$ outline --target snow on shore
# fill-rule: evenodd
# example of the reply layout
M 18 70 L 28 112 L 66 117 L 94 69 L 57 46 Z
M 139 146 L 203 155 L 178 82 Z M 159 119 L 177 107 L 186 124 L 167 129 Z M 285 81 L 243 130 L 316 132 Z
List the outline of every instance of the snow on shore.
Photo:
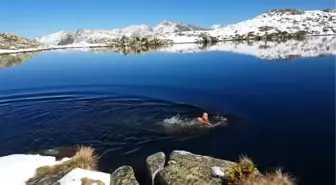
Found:
M 100 181 L 104 183 L 105 185 L 109 185 L 110 183 L 110 174 L 105 173 L 101 172 L 91 171 L 78 168 L 76 168 L 70 172 L 57 182 L 61 183 L 59 184 L 62 185 L 82 185 L 82 180 L 83 178 L 87 178 L 91 179 L 95 181 Z M 97 182 L 96 184 L 98 184 Z
M 55 165 L 61 163 L 65 160 L 69 160 L 66 158 L 61 161 L 56 161 L 55 157 L 43 156 L 37 155 L 33 155 L 13 154 L 15 155 L 3 156 L 5 157 L 0 157 L 0 174 L 1 184 L 16 185 L 25 185 L 27 180 L 35 175 L 35 170 L 39 167 L 47 165 Z
M 81 44 L 76 44 L 62 45 L 48 46 L 35 48 L 19 49 L 0 49 L 0 54 L 8 54 L 19 53 L 32 52 L 48 50 L 64 49 L 71 48 L 83 48 L 100 47 L 105 47 L 108 45 L 104 44 L 92 44 L 85 43 Z
M 65 158 L 60 161 L 56 161 L 55 157 L 47 156 L 18 154 L 8 155 L 9 156 L 0 157 L 0 177 L 2 185 L 26 185 L 26 181 L 31 178 L 35 175 L 35 171 L 38 167 L 45 166 L 50 166 L 58 164 L 70 159 L 69 158 Z M 110 184 L 110 174 L 105 173 L 86 170 L 76 168 L 70 172 L 58 181 L 61 185 L 81 185 L 81 180 L 84 178 L 89 178 L 89 179 L 101 181 L 106 184 Z

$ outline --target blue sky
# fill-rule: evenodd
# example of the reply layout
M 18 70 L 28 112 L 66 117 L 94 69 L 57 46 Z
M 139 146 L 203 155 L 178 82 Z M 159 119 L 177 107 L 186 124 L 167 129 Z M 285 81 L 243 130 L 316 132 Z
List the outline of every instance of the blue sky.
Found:
M 142 23 L 154 26 L 162 20 L 171 20 L 193 24 L 208 27 L 214 24 L 229 24 L 248 19 L 272 9 L 283 8 L 294 8 L 307 10 L 335 8 L 335 0 L 329 0 L 239 0 L 170 0 L 168 1 L 156 0 L 57 0 L 53 1 L 43 0 L 5 0 L 1 2 L 0 11 L 0 32 L 8 32 L 18 34 L 29 38 L 36 37 L 52 33 L 61 30 L 75 30 L 83 28 L 109 29 L 123 27 L 132 24 L 140 24 Z

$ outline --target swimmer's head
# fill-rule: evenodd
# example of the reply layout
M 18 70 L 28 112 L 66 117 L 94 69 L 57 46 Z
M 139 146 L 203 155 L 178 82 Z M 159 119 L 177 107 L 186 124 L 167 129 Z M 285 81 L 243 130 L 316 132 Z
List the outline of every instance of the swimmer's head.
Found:
M 206 120 L 208 120 L 208 114 L 205 112 L 204 111 L 202 118 Z

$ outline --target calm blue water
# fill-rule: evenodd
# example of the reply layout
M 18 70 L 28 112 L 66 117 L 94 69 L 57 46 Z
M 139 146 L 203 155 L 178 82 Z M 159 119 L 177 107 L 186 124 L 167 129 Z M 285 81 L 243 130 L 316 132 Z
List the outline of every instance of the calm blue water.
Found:
M 123 164 L 133 165 L 140 180 L 144 181 L 145 170 L 144 165 L 146 156 L 161 150 L 167 154 L 174 149 L 178 149 L 230 160 L 237 160 L 240 155 L 245 154 L 251 157 L 258 165 L 260 170 L 264 170 L 282 167 L 299 179 L 300 184 L 334 184 L 335 160 L 335 56 L 289 60 L 263 60 L 250 56 L 221 52 L 211 52 L 187 54 L 173 54 L 155 53 L 125 56 L 116 53 L 64 52 L 42 52 L 19 65 L 0 70 L 0 156 L 16 153 L 31 152 L 46 148 L 61 147 L 70 147 L 81 144 L 94 146 L 102 156 L 100 169 L 108 172 Z M 177 114 L 185 118 L 193 118 L 200 115 L 205 111 L 209 112 L 211 116 L 220 115 L 228 118 L 229 125 L 202 132 L 180 132 L 163 127 L 158 123 Z

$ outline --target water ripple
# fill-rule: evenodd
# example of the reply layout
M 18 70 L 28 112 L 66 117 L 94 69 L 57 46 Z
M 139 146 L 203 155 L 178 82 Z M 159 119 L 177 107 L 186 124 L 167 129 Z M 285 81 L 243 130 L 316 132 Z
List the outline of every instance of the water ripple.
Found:
M 5 155 L 11 153 L 25 152 L 34 149 L 48 148 L 54 146 L 73 146 L 79 144 L 90 145 L 108 152 L 114 152 L 118 151 L 124 155 L 128 155 L 138 151 L 152 142 L 174 138 L 171 132 L 167 132 L 165 127 L 157 123 L 161 122 L 165 119 L 179 114 L 188 117 L 194 117 L 204 111 L 196 106 L 145 97 L 131 96 L 119 96 L 113 93 L 107 94 L 101 94 L 82 91 L 58 91 L 31 92 L 24 90 L 8 94 L 0 95 L 0 137 L 2 150 L 1 155 Z M 189 139 L 190 135 L 185 138 Z

